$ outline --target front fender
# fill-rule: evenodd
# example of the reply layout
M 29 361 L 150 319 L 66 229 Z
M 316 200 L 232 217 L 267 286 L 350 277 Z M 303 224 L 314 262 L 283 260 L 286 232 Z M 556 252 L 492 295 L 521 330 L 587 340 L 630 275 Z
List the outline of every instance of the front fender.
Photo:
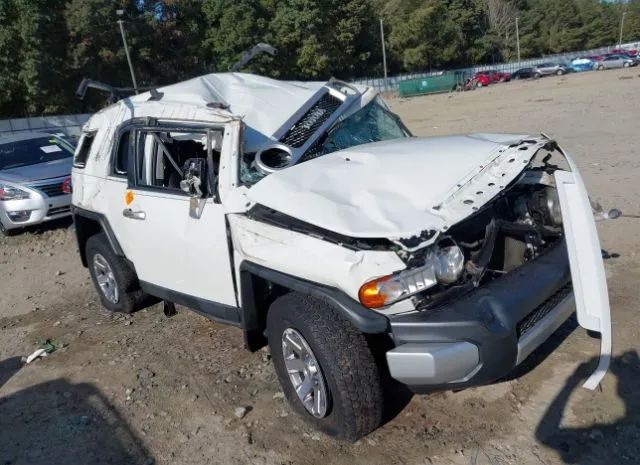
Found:
M 559 170 L 554 173 L 560 203 L 575 297 L 578 322 L 583 328 L 601 333 L 601 347 L 599 363 L 595 371 L 582 386 L 593 391 L 602 380 L 609 366 L 612 348 L 612 340 L 610 308 L 606 278 L 599 239 L 591 206 L 585 186 L 575 162 L 563 149 L 559 148 L 572 172 Z

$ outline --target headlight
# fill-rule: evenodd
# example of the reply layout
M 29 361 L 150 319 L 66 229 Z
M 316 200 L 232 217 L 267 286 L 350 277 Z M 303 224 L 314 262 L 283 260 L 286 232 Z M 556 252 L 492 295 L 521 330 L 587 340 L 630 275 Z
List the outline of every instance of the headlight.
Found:
M 549 218 L 554 226 L 560 226 L 563 224 L 560 204 L 557 189 L 553 188 L 547 188 L 545 194 L 546 206 L 549 216 Z
M 438 248 L 435 254 L 434 267 L 436 277 L 439 283 L 451 284 L 457 281 L 462 273 L 464 266 L 464 255 L 460 248 L 456 245 L 446 247 Z
M 445 284 L 450 284 L 460 279 L 464 266 L 464 255 L 458 246 L 453 245 L 445 247 L 436 247 L 426 255 L 425 264 L 421 267 L 403 271 L 397 274 L 385 276 L 369 281 L 362 286 L 359 291 L 359 300 L 366 308 L 378 308 L 386 306 L 416 294 L 434 286 L 439 282 Z
M 19 200 L 26 199 L 30 198 L 30 194 L 26 191 L 9 185 L 0 184 L 0 201 Z

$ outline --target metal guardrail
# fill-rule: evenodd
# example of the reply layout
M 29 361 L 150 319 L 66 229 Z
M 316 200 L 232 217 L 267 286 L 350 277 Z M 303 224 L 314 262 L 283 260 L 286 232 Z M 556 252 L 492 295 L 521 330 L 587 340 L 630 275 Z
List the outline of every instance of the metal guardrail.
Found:
M 63 132 L 69 136 L 76 137 L 80 135 L 81 129 L 85 122 L 90 118 L 91 114 L 78 114 L 74 115 L 63 115 L 39 117 L 17 118 L 0 120 L 0 137 L 4 136 L 17 134 L 23 132 L 37 132 L 41 131 L 54 132 Z
M 567 62 L 573 59 L 588 56 L 599 55 L 610 52 L 611 50 L 620 48 L 625 49 L 640 49 L 640 41 L 624 43 L 620 47 L 618 44 L 610 46 L 587 50 L 577 51 L 545 56 L 517 61 L 512 61 L 504 63 L 479 65 L 471 67 L 446 70 L 429 71 L 408 73 L 387 77 L 386 86 L 384 78 L 373 77 L 368 77 L 357 79 L 350 81 L 354 84 L 364 85 L 376 88 L 379 91 L 385 91 L 398 92 L 399 82 L 404 80 L 418 78 L 459 71 L 473 73 L 490 69 L 512 73 L 518 69 L 534 66 L 546 62 L 554 61 Z

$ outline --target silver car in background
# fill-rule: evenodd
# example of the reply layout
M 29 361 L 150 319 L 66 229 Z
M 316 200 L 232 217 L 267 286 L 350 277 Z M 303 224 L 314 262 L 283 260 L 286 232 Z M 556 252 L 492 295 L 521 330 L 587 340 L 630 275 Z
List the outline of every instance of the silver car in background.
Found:
M 634 66 L 638 64 L 636 60 L 626 55 L 618 54 L 620 55 L 610 55 L 606 56 L 595 64 L 594 68 L 601 71 L 607 69 L 623 68 Z
M 537 78 L 545 76 L 556 75 L 560 76 L 571 72 L 571 70 L 567 64 L 558 62 L 546 62 L 534 66 L 534 78 Z
M 74 146 L 60 137 L 44 133 L 31 133 L 23 134 L 0 138 L 0 234 L 7 234 L 13 230 L 55 219 L 62 218 L 70 215 L 71 189 L 71 180 L 70 176 L 73 158 Z

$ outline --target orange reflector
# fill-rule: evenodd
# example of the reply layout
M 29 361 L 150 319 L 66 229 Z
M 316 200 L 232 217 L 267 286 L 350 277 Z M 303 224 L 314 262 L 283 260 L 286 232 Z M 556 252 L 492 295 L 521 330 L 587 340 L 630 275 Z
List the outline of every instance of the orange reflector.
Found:
M 128 207 L 131 203 L 132 203 L 134 199 L 134 195 L 133 191 L 129 190 L 127 190 L 125 196 L 125 202 Z
M 362 305 L 368 308 L 379 308 L 385 306 L 387 299 L 387 295 L 380 291 L 378 285 L 383 282 L 389 280 L 392 276 L 386 276 L 368 282 L 361 286 L 359 293 L 359 299 Z

